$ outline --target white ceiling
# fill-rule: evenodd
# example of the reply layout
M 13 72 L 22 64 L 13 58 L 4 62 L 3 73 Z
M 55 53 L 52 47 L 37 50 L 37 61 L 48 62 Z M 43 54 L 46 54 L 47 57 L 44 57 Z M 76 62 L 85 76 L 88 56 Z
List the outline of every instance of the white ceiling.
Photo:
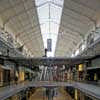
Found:
M 40 27 L 38 19 L 37 12 L 35 5 L 35 0 L 0 0 L 0 18 L 2 22 L 2 23 L 1 27 L 5 27 L 5 30 L 14 34 L 15 38 L 21 42 L 21 44 L 25 46 L 29 52 L 31 52 L 32 55 L 37 56 L 43 56 L 44 54 L 44 49 L 43 42 L 41 34 Z
M 58 35 L 57 43 L 55 52 L 55 56 L 65 56 L 70 55 L 79 43 L 80 43 L 84 36 L 94 28 L 95 24 L 98 20 L 99 19 L 100 21 L 100 0 L 64 0 L 64 5 L 61 18 L 60 27 Z M 44 54 L 44 48 L 43 41 L 40 29 L 39 21 L 38 19 L 37 12 L 35 4 L 35 0 L 0 0 L 0 27 L 2 27 L 4 26 L 6 31 L 7 31 L 14 34 L 15 38 L 22 44 L 24 44 L 25 48 L 26 48 L 35 56 L 43 56 Z M 58 6 L 60 6 L 59 4 Z
M 100 0 L 64 0 L 64 4 L 61 20 L 60 27 L 59 31 L 57 44 L 56 49 L 55 56 L 67 56 L 71 55 L 73 51 L 79 43 L 80 43 L 84 36 L 94 28 L 96 21 L 97 23 L 98 16 L 99 14 L 99 20 L 100 18 Z

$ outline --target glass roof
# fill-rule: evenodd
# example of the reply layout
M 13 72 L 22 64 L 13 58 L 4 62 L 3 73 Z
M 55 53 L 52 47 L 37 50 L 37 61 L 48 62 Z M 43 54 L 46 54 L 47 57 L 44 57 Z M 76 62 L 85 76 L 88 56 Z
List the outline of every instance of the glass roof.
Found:
M 38 14 L 40 24 L 42 37 L 43 37 L 44 47 L 45 48 L 47 48 L 47 39 L 52 39 L 52 46 L 51 44 L 52 51 L 48 51 L 47 54 L 48 57 L 53 57 L 55 53 L 55 51 L 57 39 L 58 34 L 59 30 L 60 21 L 62 12 L 63 4 L 64 0 L 36 0 L 36 3 Z

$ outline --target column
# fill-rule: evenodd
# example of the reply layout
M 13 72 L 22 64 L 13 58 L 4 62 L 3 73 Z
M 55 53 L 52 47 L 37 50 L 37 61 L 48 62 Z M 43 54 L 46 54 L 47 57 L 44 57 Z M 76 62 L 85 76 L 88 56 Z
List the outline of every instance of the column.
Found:
M 74 96 L 75 100 L 79 100 L 78 97 L 79 99 L 78 95 L 78 91 L 79 90 L 75 89 L 75 98 Z
M 25 69 L 19 68 L 19 82 L 21 82 L 25 80 L 25 74 L 24 70 Z

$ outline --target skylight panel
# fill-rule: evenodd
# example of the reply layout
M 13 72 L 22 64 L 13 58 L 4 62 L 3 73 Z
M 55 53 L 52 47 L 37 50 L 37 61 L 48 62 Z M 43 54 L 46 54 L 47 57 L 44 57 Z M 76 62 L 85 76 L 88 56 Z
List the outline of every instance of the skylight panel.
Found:
M 63 4 L 63 0 L 36 0 L 36 4 L 38 13 L 39 21 L 41 29 L 41 32 L 43 39 L 44 44 L 44 48 L 47 48 L 47 39 L 51 39 L 52 41 L 51 45 L 52 51 L 47 52 L 47 56 L 49 57 L 53 57 L 55 53 L 55 51 L 57 39 L 59 28 L 61 17 Z

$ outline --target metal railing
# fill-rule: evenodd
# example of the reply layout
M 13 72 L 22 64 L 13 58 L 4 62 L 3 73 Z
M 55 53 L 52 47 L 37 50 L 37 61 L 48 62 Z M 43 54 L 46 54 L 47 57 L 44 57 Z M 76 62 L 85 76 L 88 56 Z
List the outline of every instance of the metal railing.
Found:
M 77 81 L 79 82 L 89 84 L 93 85 L 100 86 L 100 82 L 98 81 Z
M 15 49 L 17 48 L 14 48 L 13 44 L 6 41 L 1 37 L 0 38 L 1 44 L 2 42 L 1 48 L 3 48 L 3 53 L 5 49 L 6 54 L 8 49 L 9 50 L 9 54 L 13 54 L 13 56 L 17 56 L 15 55 L 19 56 L 23 56 L 23 54 L 17 50 Z M 2 50 L 1 51 L 2 53 Z
M 28 82 L 28 80 L 26 81 L 15 81 L 7 82 L 1 81 L 0 84 L 0 88 L 14 86 L 12 85 L 17 85 L 23 83 Z
M 7 87 L 8 87 L 21 84 L 22 83 L 29 82 L 38 83 L 42 83 L 40 82 L 44 83 L 48 83 L 46 84 L 50 83 L 53 84 L 54 82 L 54 84 L 58 83 L 58 84 L 62 83 L 66 83 L 71 84 L 76 82 L 81 83 L 93 85 L 100 87 L 100 82 L 93 81 L 79 80 L 56 80 L 46 81 L 32 80 L 27 80 L 23 81 L 17 81 L 5 82 L 1 81 L 3 82 L 0 82 L 0 88 L 1 90 L 4 86 L 4 88 Z

